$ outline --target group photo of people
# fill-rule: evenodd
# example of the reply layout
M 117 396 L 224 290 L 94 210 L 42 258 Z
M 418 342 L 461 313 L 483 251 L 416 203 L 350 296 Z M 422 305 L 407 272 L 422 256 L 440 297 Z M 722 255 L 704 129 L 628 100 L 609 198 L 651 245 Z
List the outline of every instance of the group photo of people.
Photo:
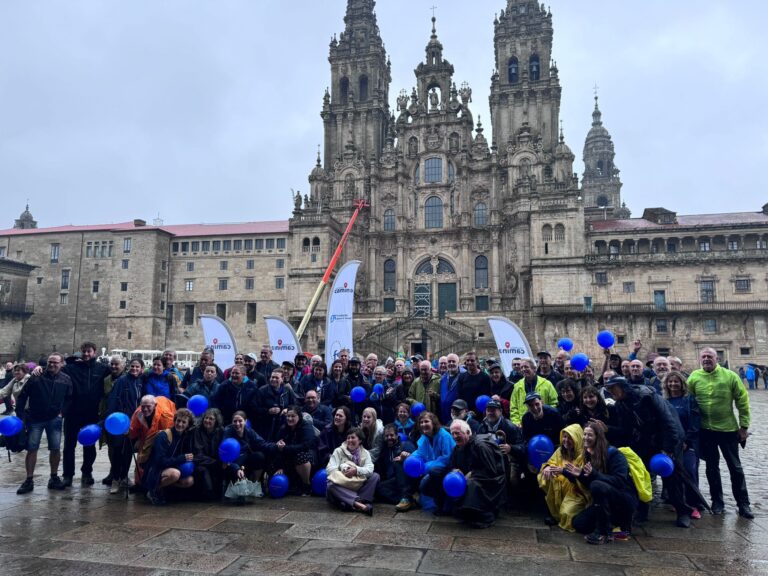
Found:
M 268 344 L 257 353 L 236 354 L 233 366 L 218 366 L 213 349 L 205 348 L 196 367 L 184 372 L 175 366 L 175 352 L 168 349 L 146 366 L 143 360 L 116 355 L 100 362 L 93 342 L 84 342 L 76 355 L 49 354 L 44 363 L 8 363 L 0 397 L 6 404 L 0 427 L 4 447 L 24 458 L 26 478 L 16 491 L 21 497 L 43 487 L 55 491 L 67 490 L 76 481 L 86 488 L 100 481 L 114 498 L 143 498 L 156 507 L 190 500 L 239 505 L 265 498 L 324 497 L 333 509 L 373 516 L 378 503 L 392 505 L 399 514 L 420 513 L 452 517 L 471 528 L 491 527 L 502 511 L 527 510 L 547 525 L 583 534 L 587 543 L 597 545 L 630 538 L 633 528 L 648 520 L 654 498 L 675 509 L 675 526 L 685 530 L 704 514 L 721 515 L 725 511 L 720 458 L 725 460 L 739 517 L 754 519 L 739 450 L 747 445 L 750 422 L 749 392 L 739 374 L 720 364 L 714 348 L 701 347 L 697 365 L 685 366 L 679 358 L 649 354 L 640 360 L 641 343 L 637 340 L 625 358 L 610 346 L 599 359 L 573 355 L 565 348 L 513 359 L 509 374 L 496 358 L 484 358 L 471 350 L 438 358 L 357 356 L 344 349 L 329 364 L 319 355 L 297 354 L 292 361 L 274 362 Z M 44 432 L 47 444 L 50 473 L 35 475 Z M 93 478 L 98 451 L 106 453 L 110 467 L 105 478 Z

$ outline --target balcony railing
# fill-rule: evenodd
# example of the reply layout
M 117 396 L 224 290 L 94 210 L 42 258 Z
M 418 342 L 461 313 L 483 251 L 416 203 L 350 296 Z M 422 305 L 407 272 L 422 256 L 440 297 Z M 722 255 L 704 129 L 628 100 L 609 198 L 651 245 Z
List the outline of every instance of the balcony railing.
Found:
M 29 304 L 7 303 L 0 303 L 0 314 L 9 315 L 29 315 L 33 314 L 34 310 L 33 305 Z
M 534 306 L 534 310 L 542 315 L 549 316 L 578 315 L 636 314 L 649 314 L 660 315 L 674 313 L 710 313 L 738 311 L 768 311 L 768 301 L 750 300 L 742 301 L 688 302 L 667 302 L 666 304 L 649 302 L 637 303 L 614 303 L 602 304 L 596 303 L 589 306 L 582 304 L 572 304 L 542 305 Z
M 616 265 L 624 263 L 688 263 L 709 262 L 718 260 L 759 259 L 768 259 L 768 249 L 740 249 L 738 250 L 696 251 L 674 252 L 642 253 L 602 254 L 592 254 L 585 256 L 585 265 L 590 266 L 601 265 L 599 266 Z

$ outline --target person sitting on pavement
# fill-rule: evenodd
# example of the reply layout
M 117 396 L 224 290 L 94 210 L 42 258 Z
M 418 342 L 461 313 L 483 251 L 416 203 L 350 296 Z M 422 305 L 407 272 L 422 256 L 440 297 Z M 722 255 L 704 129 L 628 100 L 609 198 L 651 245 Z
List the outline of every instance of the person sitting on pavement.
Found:
M 374 464 L 367 450 L 363 447 L 364 433 L 360 428 L 353 428 L 348 432 L 346 440 L 332 454 L 326 469 L 328 479 L 326 497 L 331 504 L 348 511 L 356 510 L 369 516 L 373 515 L 373 501 L 379 476 L 374 470 Z
M 147 496 L 153 505 L 166 505 L 166 489 L 172 487 L 183 489 L 191 488 L 195 482 L 192 475 L 182 476 L 181 468 L 184 463 L 193 462 L 194 454 L 184 450 L 190 448 L 188 436 L 194 423 L 194 414 L 186 408 L 181 408 L 176 411 L 173 420 L 173 426 L 157 434 L 154 440 L 150 461 L 147 468 L 144 485 L 147 491 Z
M 311 495 L 311 473 L 317 442 L 313 425 L 303 418 L 301 409 L 297 404 L 286 407 L 285 414 L 285 422 L 278 432 L 275 438 L 275 445 L 276 449 L 274 466 L 275 474 L 286 473 L 293 486 L 293 493 L 301 495 Z
M 173 426 L 173 421 L 176 410 L 175 404 L 167 398 L 163 397 L 157 398 L 151 395 L 146 395 L 141 398 L 139 406 L 132 416 L 129 431 L 129 438 L 134 444 L 133 450 L 136 455 L 135 482 L 137 487 L 142 485 L 144 471 L 150 460 L 155 438 L 157 434 Z
M 629 537 L 633 515 L 638 503 L 637 491 L 631 477 L 627 458 L 617 449 L 609 445 L 602 426 L 598 424 L 588 424 L 584 430 L 582 459 L 583 467 L 574 462 L 566 464 L 562 474 L 576 486 L 586 488 L 592 502 L 573 519 L 573 527 L 578 533 L 587 534 L 585 540 L 590 544 L 598 545 L 610 542 L 614 538 L 613 526 L 619 527 L 618 537 L 625 540 Z
M 564 474 L 565 467 L 570 464 L 580 467 L 584 465 L 583 438 L 583 428 L 578 424 L 571 424 L 562 430 L 560 437 L 560 446 L 542 467 L 538 475 L 539 486 L 545 492 L 545 500 L 549 513 L 545 521 L 547 525 L 558 525 L 562 530 L 574 531 L 573 520 L 589 503 L 589 498 L 586 490 Z
M 318 456 L 317 467 L 325 468 L 331 455 L 335 449 L 339 447 L 346 439 L 347 434 L 352 427 L 352 417 L 351 412 L 347 406 L 340 406 L 333 409 L 332 414 L 332 421 L 321 431 L 321 435 L 318 439 Z
M 506 470 L 505 457 L 494 437 L 487 435 L 473 435 L 469 426 L 465 421 L 458 420 L 451 423 L 450 433 L 455 443 L 450 460 L 449 469 L 463 473 L 466 481 L 466 489 L 463 495 L 453 502 L 453 514 L 474 528 L 486 528 L 493 525 L 506 499 Z
M 534 392 L 537 393 L 544 404 L 556 410 L 557 404 L 557 392 L 553 385 L 549 380 L 537 375 L 535 362 L 531 359 L 521 359 L 520 369 L 523 377 L 515 383 L 510 400 L 510 419 L 518 426 L 522 424 L 523 417 L 528 409 L 526 400 L 527 396 Z
M 238 410 L 234 415 L 231 424 L 224 429 L 223 440 L 235 439 L 240 446 L 239 456 L 233 461 L 227 464 L 225 470 L 225 479 L 231 483 L 246 478 L 256 483 L 256 496 L 260 497 L 264 494 L 261 485 L 262 472 L 269 468 L 277 449 L 276 444 L 266 441 L 254 430 L 246 426 L 246 413 Z
M 486 405 L 485 419 L 479 424 L 476 435 L 490 434 L 494 436 L 504 457 L 508 490 L 510 497 L 514 494 L 520 483 L 521 475 L 525 470 L 525 443 L 521 429 L 502 416 L 502 404 L 492 398 Z
M 527 409 L 522 419 L 522 426 L 523 436 L 527 444 L 533 436 L 541 435 L 545 435 L 551 440 L 553 445 L 556 446 L 560 443 L 560 431 L 565 427 L 562 418 L 556 408 L 544 404 L 540 395 L 536 392 L 532 392 L 527 395 L 525 402 Z
M 395 424 L 388 424 L 384 427 L 383 438 L 384 442 L 374 469 L 379 475 L 380 479 L 376 488 L 376 495 L 377 499 L 389 504 L 394 504 L 397 511 L 404 512 L 408 510 L 413 506 L 412 495 L 416 488 L 413 481 L 404 473 L 402 459 L 399 458 L 403 451 L 410 452 L 415 451 L 415 445 L 408 440 L 402 441 Z

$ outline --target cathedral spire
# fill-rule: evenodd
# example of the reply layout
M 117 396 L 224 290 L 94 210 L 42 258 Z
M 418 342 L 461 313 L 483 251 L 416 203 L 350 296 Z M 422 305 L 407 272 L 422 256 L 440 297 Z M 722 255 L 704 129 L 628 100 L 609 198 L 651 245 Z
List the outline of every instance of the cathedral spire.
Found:
M 614 162 L 615 153 L 611 135 L 603 124 L 597 91 L 598 87 L 594 86 L 594 107 L 592 113 L 592 125 L 585 140 L 583 158 L 585 168 L 582 181 L 584 204 L 588 216 L 611 217 L 621 206 L 620 192 L 622 184 L 619 177 L 619 171 Z

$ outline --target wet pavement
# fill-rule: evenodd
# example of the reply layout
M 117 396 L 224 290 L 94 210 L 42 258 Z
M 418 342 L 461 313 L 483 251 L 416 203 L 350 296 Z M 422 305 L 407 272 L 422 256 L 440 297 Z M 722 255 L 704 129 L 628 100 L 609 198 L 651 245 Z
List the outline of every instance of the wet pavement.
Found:
M 537 515 L 504 514 L 490 530 L 467 529 L 449 518 L 435 518 L 416 511 L 398 515 L 392 506 L 377 505 L 374 518 L 331 510 L 322 498 L 265 499 L 243 507 L 204 503 L 175 504 L 162 508 L 151 507 L 142 497 L 111 496 L 105 486 L 81 487 L 76 477 L 74 487 L 63 492 L 47 491 L 47 455 L 41 449 L 35 491 L 21 497 L 14 493 L 24 478 L 23 455 L 13 455 L 10 464 L 4 452 L 0 464 L 0 574 L 162 576 L 200 574 L 361 575 L 370 576 L 420 573 L 464 576 L 500 574 L 617 575 L 768 575 L 768 494 L 761 469 L 768 458 L 768 391 L 751 391 L 754 426 L 746 450 L 742 452 L 755 519 L 751 522 L 736 516 L 724 462 L 722 466 L 726 495 L 726 515 L 716 517 L 706 514 L 688 530 L 674 528 L 674 513 L 657 503 L 646 526 L 636 528 L 630 541 L 597 547 L 587 545 L 580 536 L 546 527 Z M 107 474 L 106 449 L 98 452 L 96 480 Z M 701 491 L 709 495 L 701 463 Z

